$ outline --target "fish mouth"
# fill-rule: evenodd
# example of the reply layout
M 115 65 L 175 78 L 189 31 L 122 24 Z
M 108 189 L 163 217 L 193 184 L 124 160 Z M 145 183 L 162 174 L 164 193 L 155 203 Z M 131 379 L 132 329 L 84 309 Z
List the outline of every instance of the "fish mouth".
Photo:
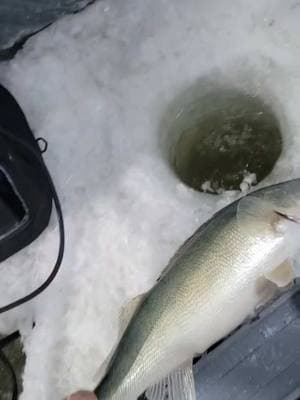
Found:
M 294 215 L 290 215 L 280 211 L 275 210 L 275 213 L 281 217 L 285 219 L 295 223 L 300 224 L 300 217 L 295 217 Z

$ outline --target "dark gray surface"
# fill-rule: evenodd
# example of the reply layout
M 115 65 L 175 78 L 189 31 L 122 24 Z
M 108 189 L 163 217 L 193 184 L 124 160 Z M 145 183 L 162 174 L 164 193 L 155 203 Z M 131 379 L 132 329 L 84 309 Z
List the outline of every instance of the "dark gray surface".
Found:
M 259 315 L 256 320 L 243 326 L 206 356 L 202 357 L 195 366 L 194 371 L 197 395 L 198 400 L 296 400 L 300 399 L 300 285 L 298 281 L 296 286 L 281 297 Z
M 23 347 L 20 339 L 12 342 L 5 346 L 2 350 L 6 356 L 13 367 L 15 371 L 18 382 L 19 391 L 21 392 L 22 388 L 22 376 L 25 363 L 25 355 L 23 352 Z M 0 364 L 0 400 L 11 400 L 12 392 L 12 380 L 7 368 L 1 361 Z
M 66 14 L 77 12 L 95 0 L 0 0 L 0 58 L 3 59 L 11 57 L 27 38 L 36 32 L 53 22 L 60 17 Z

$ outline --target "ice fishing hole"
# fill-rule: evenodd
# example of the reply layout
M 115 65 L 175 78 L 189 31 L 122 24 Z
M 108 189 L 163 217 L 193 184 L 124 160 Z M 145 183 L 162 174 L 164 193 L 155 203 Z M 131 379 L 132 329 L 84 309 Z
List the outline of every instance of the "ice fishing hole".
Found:
M 170 164 L 178 177 L 187 185 L 199 191 L 217 194 L 227 190 L 245 190 L 249 186 L 259 183 L 271 172 L 282 150 L 282 139 L 279 122 L 270 107 L 260 98 L 248 95 L 241 92 L 229 90 L 211 92 L 199 98 L 188 105 L 179 107 L 168 129 L 169 153 Z

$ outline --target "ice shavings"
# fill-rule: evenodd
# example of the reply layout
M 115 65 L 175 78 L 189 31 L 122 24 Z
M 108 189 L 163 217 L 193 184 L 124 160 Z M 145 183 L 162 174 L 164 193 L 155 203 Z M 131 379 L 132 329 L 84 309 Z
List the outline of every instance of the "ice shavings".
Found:
M 246 171 L 244 173 L 244 177 L 242 182 L 240 185 L 240 189 L 242 193 L 246 193 L 251 189 L 252 185 L 255 185 L 257 181 L 256 175 L 257 174 Z

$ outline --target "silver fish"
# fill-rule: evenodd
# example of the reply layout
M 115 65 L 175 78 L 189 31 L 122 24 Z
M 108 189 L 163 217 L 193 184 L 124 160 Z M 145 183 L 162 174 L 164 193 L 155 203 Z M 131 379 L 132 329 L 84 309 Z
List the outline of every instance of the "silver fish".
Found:
M 227 335 L 248 317 L 254 314 L 257 308 L 273 296 L 278 287 L 284 287 L 294 280 L 295 274 L 289 261 L 299 248 L 300 224 L 300 179 L 296 179 L 259 190 L 248 195 L 221 210 L 200 228 L 177 252 L 155 285 L 141 300 L 120 341 L 108 368 L 106 376 L 95 391 L 99 400 L 136 400 L 148 387 L 147 396 L 150 400 L 163 399 L 168 390 L 168 399 L 195 399 L 191 362 L 194 356 L 203 353 L 213 344 Z

